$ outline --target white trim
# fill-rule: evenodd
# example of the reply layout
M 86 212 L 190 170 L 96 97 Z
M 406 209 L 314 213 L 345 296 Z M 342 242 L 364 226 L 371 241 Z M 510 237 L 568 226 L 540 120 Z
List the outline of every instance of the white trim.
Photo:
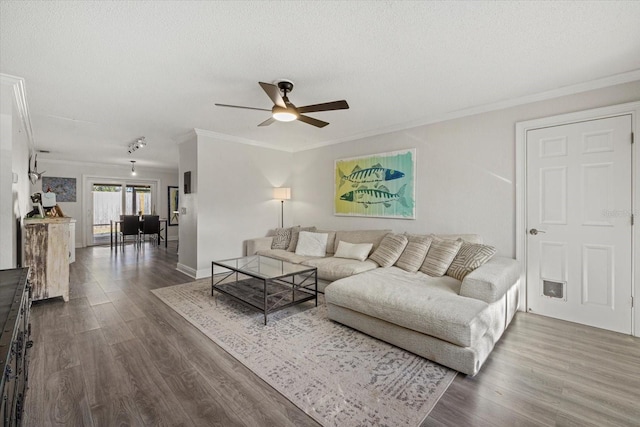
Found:
M 40 162 L 45 162 L 55 164 L 70 165 L 74 166 L 78 165 L 83 166 L 88 166 L 101 167 L 131 171 L 131 164 L 121 165 L 123 164 L 105 163 L 99 163 L 80 161 L 69 160 L 49 159 L 45 157 L 41 157 L 37 160 Z M 176 174 L 178 169 L 147 167 L 149 166 L 140 166 L 140 161 L 136 161 L 136 171 L 146 171 Z M 101 177 L 105 179 L 110 177 Z
M 184 264 L 180 263 L 178 263 L 176 269 L 177 270 L 182 273 L 194 279 L 196 279 L 197 278 L 197 274 L 196 270 Z
M 640 157 L 637 146 L 640 139 L 640 127 L 638 117 L 640 117 L 640 102 L 635 102 L 598 108 L 516 123 L 516 229 L 516 259 L 521 263 L 521 275 L 522 291 L 520 295 L 520 310 L 526 310 L 527 304 L 526 262 L 527 258 L 526 245 L 526 234 L 527 230 L 526 215 L 526 135 L 528 131 L 535 129 L 568 124 L 582 121 L 599 119 L 626 114 L 630 114 L 632 119 L 632 127 L 636 140 L 632 148 L 632 210 L 639 219 L 640 187 L 638 183 L 638 175 L 640 171 Z M 636 225 L 632 227 L 632 258 L 634 262 L 632 266 L 632 295 L 635 301 L 634 308 L 632 312 L 632 335 L 640 336 L 640 273 L 640 258 L 636 254 L 640 244 L 640 228 L 637 221 Z
M 35 144 L 27 99 L 26 95 L 25 82 L 23 78 L 11 75 L 0 73 L 0 84 L 13 86 L 14 96 L 16 108 L 20 117 L 22 125 L 25 131 L 27 137 L 30 153 L 35 152 Z
M 213 138 L 225 141 L 238 143 L 272 149 L 280 151 L 289 152 L 293 152 L 293 150 L 287 149 L 264 142 L 262 142 L 246 138 L 239 137 L 212 131 L 195 128 L 194 127 L 194 131 L 197 136 L 204 136 Z

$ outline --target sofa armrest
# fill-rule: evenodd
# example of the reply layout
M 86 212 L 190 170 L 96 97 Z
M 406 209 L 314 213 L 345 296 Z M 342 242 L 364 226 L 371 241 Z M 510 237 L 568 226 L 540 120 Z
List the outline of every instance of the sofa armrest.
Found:
M 520 278 L 520 264 L 515 260 L 510 258 L 500 257 L 494 257 L 485 264 L 470 273 L 463 279 L 459 295 L 484 301 L 488 303 L 492 303 L 501 299 L 506 293 Z
M 273 237 L 263 237 L 251 239 L 246 241 L 246 252 L 247 256 L 254 255 L 261 250 L 266 250 L 271 249 L 271 245 L 272 243 Z

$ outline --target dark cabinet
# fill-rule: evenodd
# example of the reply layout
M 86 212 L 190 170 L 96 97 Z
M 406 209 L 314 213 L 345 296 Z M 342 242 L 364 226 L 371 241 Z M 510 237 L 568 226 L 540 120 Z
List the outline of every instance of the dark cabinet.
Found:
M 0 381 L 0 389 L 2 393 L 2 399 L 0 403 L 0 419 L 3 426 L 21 426 L 22 415 L 28 379 L 28 369 L 30 349 L 32 345 L 30 320 L 31 294 L 31 288 L 28 282 L 29 268 L 19 268 L 18 269 L 0 270 L 0 323 L 4 326 L 0 333 L 0 357 L 4 365 L 3 374 Z

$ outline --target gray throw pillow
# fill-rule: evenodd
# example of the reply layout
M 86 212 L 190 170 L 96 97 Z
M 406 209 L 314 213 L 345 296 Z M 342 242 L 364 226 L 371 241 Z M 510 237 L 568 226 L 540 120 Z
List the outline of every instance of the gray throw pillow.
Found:
M 392 266 L 398 259 L 407 245 L 408 241 L 407 237 L 401 234 L 396 234 L 390 233 L 385 236 L 376 250 L 368 257 L 382 267 L 385 268 Z
M 432 235 L 433 240 L 426 257 L 420 269 L 420 271 L 433 277 L 440 277 L 445 274 L 458 252 L 463 243 L 462 239 L 454 240 L 444 240 Z
M 486 245 L 463 242 L 462 246 L 445 274 L 461 281 L 470 273 L 485 263 L 495 255 L 496 251 L 494 247 Z
M 406 271 L 414 273 L 418 271 L 422 265 L 427 254 L 432 241 L 431 237 L 425 236 L 425 239 L 416 239 L 412 241 L 411 237 L 406 247 L 400 257 L 395 264 L 398 267 Z
M 292 233 L 292 228 L 276 228 L 274 237 L 273 238 L 271 246 L 271 249 L 282 249 L 286 250 L 288 247 L 291 239 Z

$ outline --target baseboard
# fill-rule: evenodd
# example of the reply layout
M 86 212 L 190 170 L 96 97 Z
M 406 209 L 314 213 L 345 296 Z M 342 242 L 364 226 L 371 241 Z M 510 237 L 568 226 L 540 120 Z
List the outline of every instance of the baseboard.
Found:
M 195 279 L 197 278 L 197 274 L 196 270 L 190 267 L 180 263 L 178 263 L 176 267 L 176 270 L 180 271 L 180 272 L 189 276 Z

